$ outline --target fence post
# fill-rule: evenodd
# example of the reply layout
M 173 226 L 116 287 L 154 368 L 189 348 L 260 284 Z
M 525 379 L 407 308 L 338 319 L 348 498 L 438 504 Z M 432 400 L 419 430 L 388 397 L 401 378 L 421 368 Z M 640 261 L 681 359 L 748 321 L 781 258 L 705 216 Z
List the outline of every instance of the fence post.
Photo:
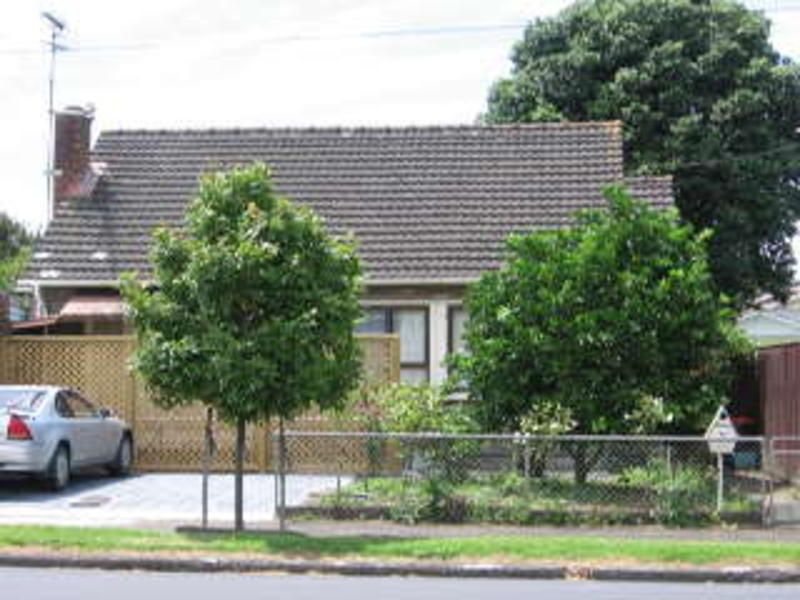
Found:
M 123 344 L 126 359 L 122 369 L 127 371 L 125 390 L 126 398 L 124 403 L 127 414 L 124 415 L 132 427 L 134 438 L 138 440 L 137 404 L 140 400 L 139 385 L 133 365 L 129 363 L 133 356 L 136 350 L 137 342 L 135 337 L 129 337 Z
M 279 460 L 280 453 L 279 444 L 279 437 L 274 434 L 272 422 L 271 420 L 268 424 L 268 429 L 270 433 L 269 442 L 272 447 L 272 454 L 273 460 L 272 464 L 273 482 L 274 512 L 276 517 L 280 520 L 280 508 L 279 504 L 280 492 L 279 473 L 280 469 Z
M 773 478 L 769 455 L 771 452 L 771 439 L 764 437 L 759 441 L 762 488 L 762 495 L 764 498 L 761 505 L 762 526 L 767 527 L 771 526 L 771 517 L 773 501 Z
M 673 479 L 672 458 L 672 448 L 670 442 L 666 442 L 665 446 L 666 462 L 666 468 L 669 475 L 670 479 Z
M 213 432 L 213 409 L 210 407 L 206 407 L 206 417 L 203 461 L 202 466 L 203 471 L 202 476 L 202 529 L 208 528 L 208 500 L 209 476 L 211 457 L 214 451 Z
M 721 452 L 717 452 L 718 479 L 717 494 L 717 512 L 718 514 L 722 512 L 724 497 L 724 466 L 723 455 Z
M 279 434 L 278 438 L 279 454 L 279 472 L 278 477 L 280 482 L 279 484 L 280 494 L 278 500 L 279 527 L 280 531 L 285 531 L 286 527 L 285 515 L 286 503 L 286 448 L 285 439 L 284 420 L 282 416 L 279 419 Z
M 531 452 L 529 444 L 529 437 L 526 435 L 524 439 L 524 475 L 525 479 L 530 478 L 531 468 Z

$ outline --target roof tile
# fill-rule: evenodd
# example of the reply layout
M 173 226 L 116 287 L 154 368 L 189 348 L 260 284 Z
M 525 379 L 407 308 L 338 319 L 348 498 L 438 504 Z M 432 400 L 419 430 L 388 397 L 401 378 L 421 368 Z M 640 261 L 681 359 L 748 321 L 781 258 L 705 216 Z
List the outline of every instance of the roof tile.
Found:
M 611 122 L 485 126 L 377 128 L 243 129 L 154 131 L 107 131 L 100 135 L 91 158 L 107 165 L 92 197 L 61 202 L 30 266 L 27 278 L 38 279 L 58 273 L 58 280 L 115 281 L 123 271 L 136 270 L 148 275 L 147 249 L 152 230 L 159 225 L 181 226 L 188 200 L 195 194 L 200 176 L 205 172 L 260 161 L 271 165 L 278 191 L 316 211 L 335 234 L 352 232 L 359 240 L 359 250 L 369 280 L 407 280 L 428 281 L 476 277 L 484 270 L 497 267 L 502 259 L 503 242 L 510 233 L 565 226 L 571 223 L 576 210 L 604 205 L 601 189 L 610 184 L 626 181 L 634 194 L 662 207 L 673 204 L 670 178 L 638 177 L 624 180 L 620 124 Z

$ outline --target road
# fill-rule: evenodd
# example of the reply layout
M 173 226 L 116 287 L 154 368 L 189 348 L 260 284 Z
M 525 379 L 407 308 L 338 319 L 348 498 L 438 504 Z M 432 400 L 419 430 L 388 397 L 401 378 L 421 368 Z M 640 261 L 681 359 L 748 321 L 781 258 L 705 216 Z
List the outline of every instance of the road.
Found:
M 433 600 L 501 598 L 505 600 L 566 600 L 590 598 L 594 600 L 703 600 L 707 599 L 720 600 L 795 600 L 800 597 L 800 585 L 685 584 L 596 582 L 582 581 L 538 581 L 407 578 L 368 578 L 279 575 L 189 574 L 0 568 L 0 586 L 3 598 L 24 598 L 28 600 L 108 600 L 141 600 L 145 598 L 189 598 L 196 600 L 231 598 L 238 600 L 261 599 L 324 600 L 356 600 L 366 598 L 378 600 Z

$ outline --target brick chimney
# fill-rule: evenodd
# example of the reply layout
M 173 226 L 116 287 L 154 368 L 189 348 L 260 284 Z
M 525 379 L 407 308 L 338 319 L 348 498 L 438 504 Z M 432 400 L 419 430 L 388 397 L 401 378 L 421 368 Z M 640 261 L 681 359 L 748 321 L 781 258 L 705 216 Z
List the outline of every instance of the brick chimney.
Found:
M 55 119 L 54 166 L 56 171 L 54 193 L 56 205 L 62 200 L 81 195 L 85 190 L 87 178 L 91 177 L 90 155 L 91 135 L 91 125 L 95 109 L 71 106 L 55 113 Z

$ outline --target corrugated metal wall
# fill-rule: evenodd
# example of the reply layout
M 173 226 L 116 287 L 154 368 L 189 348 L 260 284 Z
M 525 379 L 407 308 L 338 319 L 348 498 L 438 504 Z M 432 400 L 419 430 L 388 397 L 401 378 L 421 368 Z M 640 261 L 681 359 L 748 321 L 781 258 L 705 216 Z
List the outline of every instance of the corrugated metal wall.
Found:
M 769 438 L 771 461 L 770 469 L 787 479 L 797 477 L 800 472 L 800 344 L 794 343 L 761 349 L 758 355 L 758 372 L 760 400 L 764 435 Z
M 789 344 L 761 349 L 758 355 L 758 364 L 763 432 L 767 437 L 780 436 L 800 436 L 800 343 Z

